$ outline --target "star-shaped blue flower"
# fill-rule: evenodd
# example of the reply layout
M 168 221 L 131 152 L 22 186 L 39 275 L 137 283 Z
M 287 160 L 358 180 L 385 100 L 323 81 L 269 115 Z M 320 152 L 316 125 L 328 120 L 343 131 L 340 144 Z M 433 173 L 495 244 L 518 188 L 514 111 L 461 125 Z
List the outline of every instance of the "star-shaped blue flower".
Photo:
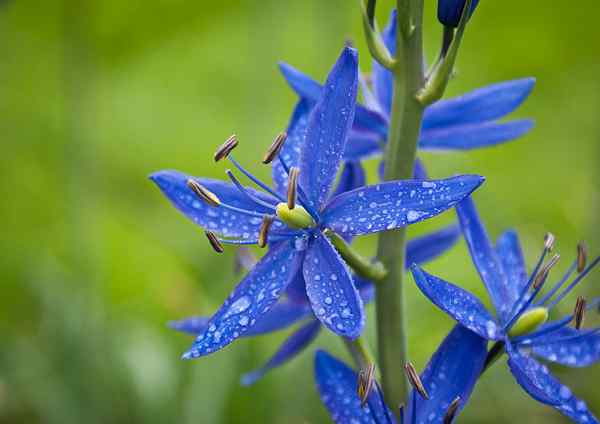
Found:
M 451 404 L 458 398 L 457 413 L 464 407 L 483 368 L 486 355 L 486 341 L 464 327 L 457 325 L 447 336 L 434 354 L 420 378 L 429 397 L 427 400 L 413 390 L 410 395 L 407 408 L 401 415 L 403 423 L 442 423 Z M 318 351 L 315 358 L 315 374 L 321 399 L 327 408 L 333 421 L 337 423 L 392 423 L 396 422 L 388 407 L 384 404 L 379 387 L 375 385 L 363 407 L 357 392 L 358 375 L 349 367 L 324 351 Z
M 297 296 L 296 300 L 286 299 L 281 300 L 266 314 L 258 320 L 255 326 L 245 333 L 244 337 L 255 336 L 283 330 L 298 323 L 303 322 L 283 343 L 271 358 L 261 367 L 242 376 L 242 385 L 252 385 L 270 371 L 282 365 L 295 357 L 314 341 L 321 329 L 321 323 L 316 318 L 305 295 Z M 407 244 L 407 264 L 414 263 L 422 264 L 435 258 L 443 253 L 455 244 L 460 234 L 459 227 L 454 225 L 432 233 L 410 240 Z M 193 317 L 169 323 L 171 327 L 177 330 L 194 335 L 202 334 L 206 331 L 210 317 Z M 374 293 L 373 283 L 353 275 L 355 285 L 364 304 L 368 303 L 373 299 Z M 304 286 L 303 279 L 300 283 L 300 288 Z
M 535 83 L 534 78 L 526 78 L 489 85 L 452 99 L 438 101 L 427 108 L 424 114 L 418 149 L 429 151 L 468 150 L 496 145 L 522 136 L 532 128 L 533 123 L 529 118 L 499 123 L 499 120 L 514 110 L 528 97 Z M 365 105 L 357 105 L 353 126 L 343 156 L 345 161 L 355 167 L 360 160 L 381 154 L 387 135 L 393 92 L 393 80 L 391 72 L 374 60 L 372 75 L 373 93 L 363 81 L 362 90 Z M 308 106 L 315 104 L 321 93 L 322 85 L 288 64 L 280 63 L 280 70 L 290 86 Z M 388 49 L 394 55 L 396 47 L 397 18 L 394 10 L 387 26 L 383 32 L 382 37 Z M 415 174 L 415 178 L 421 178 L 423 174 Z
M 482 183 L 483 177 L 470 175 L 430 181 L 393 181 L 359 188 L 330 198 L 330 192 L 338 170 L 348 133 L 353 122 L 358 81 L 357 52 L 351 48 L 345 48 L 329 75 L 321 96 L 308 118 L 305 136 L 300 151 L 297 169 L 280 154 L 279 159 L 287 175 L 297 175 L 297 204 L 279 194 L 287 181 L 275 178 L 275 191 L 259 181 L 228 155 L 233 164 L 268 193 L 263 193 L 244 187 L 239 183 L 229 184 L 209 179 L 195 178 L 173 171 L 154 173 L 151 178 L 178 209 L 202 227 L 235 239 L 232 243 L 259 243 L 266 215 L 274 219 L 268 233 L 269 249 L 265 255 L 239 284 L 221 307 L 209 321 L 207 330 L 198 336 L 192 347 L 183 357 L 188 359 L 206 355 L 224 347 L 251 329 L 262 315 L 267 313 L 300 272 L 303 276 L 306 294 L 317 318 L 332 331 L 342 336 L 355 339 L 364 327 L 363 303 L 354 284 L 348 267 L 324 233 L 329 230 L 348 237 L 399 228 L 437 215 L 466 197 Z M 188 184 L 207 192 L 213 206 L 202 202 Z
M 498 342 L 505 345 L 510 370 L 521 387 L 535 399 L 552 406 L 576 422 L 585 423 L 598 422 L 588 409 L 585 403 L 577 398 L 549 372 L 548 368 L 535 360 L 532 355 L 568 366 L 583 367 L 600 360 L 600 329 L 578 329 L 567 327 L 574 317 L 570 315 L 562 319 L 546 323 L 549 311 L 569 293 L 590 271 L 600 261 L 597 257 L 588 267 L 583 266 L 581 257 L 574 261 L 566 275 L 542 298 L 538 299 L 550 267 L 542 267 L 544 258 L 551 247 L 551 242 L 546 244 L 544 251 L 531 275 L 527 275 L 526 267 L 516 232 L 508 231 L 501 235 L 493 247 L 480 220 L 472 200 L 467 198 L 456 207 L 463 232 L 474 263 L 486 288 L 496 312 L 495 316 L 486 310 L 485 306 L 474 296 L 457 286 L 425 272 L 416 264 L 410 267 L 419 289 L 435 304 L 458 322 L 487 340 Z M 561 290 L 576 270 L 580 271 L 565 288 Z M 589 303 L 588 308 L 598 305 L 600 298 Z

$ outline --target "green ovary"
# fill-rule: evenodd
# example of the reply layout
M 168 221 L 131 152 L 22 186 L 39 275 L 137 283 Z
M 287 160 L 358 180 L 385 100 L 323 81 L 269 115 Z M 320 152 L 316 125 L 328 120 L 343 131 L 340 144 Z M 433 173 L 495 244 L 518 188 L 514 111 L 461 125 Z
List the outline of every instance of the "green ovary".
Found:
M 546 322 L 548 318 L 548 310 L 544 307 L 536 307 L 527 311 L 520 316 L 509 331 L 508 335 L 511 337 L 515 337 L 525 335 L 533 331 Z
M 276 207 L 276 213 L 279 219 L 292 228 L 299 229 L 303 229 L 315 226 L 315 222 L 313 219 L 305 209 L 301 205 L 296 205 L 294 209 L 289 209 L 286 203 L 279 203 Z

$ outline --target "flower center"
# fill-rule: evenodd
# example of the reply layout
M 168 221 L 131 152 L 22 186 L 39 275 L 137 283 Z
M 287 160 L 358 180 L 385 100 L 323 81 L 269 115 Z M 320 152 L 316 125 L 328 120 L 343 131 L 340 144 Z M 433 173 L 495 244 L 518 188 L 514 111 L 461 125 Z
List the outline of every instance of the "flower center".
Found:
M 521 315 L 510 329 L 508 335 L 511 337 L 521 336 L 530 333 L 546 322 L 548 318 L 548 308 L 540 306 L 528 310 Z
M 308 212 L 301 206 L 297 205 L 291 210 L 286 203 L 279 203 L 276 207 L 276 213 L 279 219 L 292 228 L 299 229 L 304 229 L 312 227 L 316 225 L 315 222 Z

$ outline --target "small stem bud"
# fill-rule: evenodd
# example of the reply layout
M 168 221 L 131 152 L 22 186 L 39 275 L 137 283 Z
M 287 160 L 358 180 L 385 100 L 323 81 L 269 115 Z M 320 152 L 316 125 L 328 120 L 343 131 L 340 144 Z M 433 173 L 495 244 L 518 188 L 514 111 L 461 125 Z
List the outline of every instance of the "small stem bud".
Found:
M 193 179 L 188 179 L 186 183 L 187 185 L 198 197 L 211 206 L 216 207 L 220 205 L 220 199 L 212 192 Z
M 577 272 L 580 273 L 585 269 L 587 261 L 587 247 L 585 243 L 584 242 L 580 242 L 577 246 Z
M 287 138 L 287 132 L 283 132 L 278 134 L 269 148 L 265 154 L 262 161 L 263 164 L 268 164 L 272 162 L 276 157 L 280 151 Z
M 207 230 L 206 229 L 205 234 L 212 248 L 218 253 L 223 253 L 224 251 L 222 244 L 220 242 L 217 237 L 213 232 Z
M 421 397 L 425 399 L 429 399 L 429 396 L 420 378 L 413 365 L 409 362 L 407 362 L 404 367 L 408 380 L 415 390 L 417 392 L 421 395 Z
M 375 364 L 369 364 L 365 369 L 361 369 L 359 373 L 358 380 L 358 385 L 357 390 L 359 397 L 361 401 L 361 406 L 364 406 L 373 388 L 375 380 L 374 376 L 375 372 Z
M 585 297 L 579 296 L 576 301 L 576 304 L 574 310 L 574 319 L 575 323 L 574 325 L 577 330 L 581 329 L 584 323 L 585 318 L 586 302 Z
M 291 167 L 289 173 L 288 182 L 287 201 L 287 205 L 289 210 L 293 210 L 296 206 L 297 186 L 297 181 L 299 173 L 299 168 L 295 167 Z
M 451 403 L 447 409 L 443 422 L 445 424 L 451 424 L 455 417 L 458 411 L 458 406 L 459 408 L 461 398 L 458 395 Z
M 231 135 L 216 151 L 214 155 L 214 159 L 216 163 L 217 162 L 225 158 L 236 148 L 238 144 L 237 135 Z
M 268 240 L 268 232 L 274 220 L 274 216 L 270 215 L 265 215 L 262 222 L 259 232 L 258 239 L 258 245 L 261 249 L 267 246 Z

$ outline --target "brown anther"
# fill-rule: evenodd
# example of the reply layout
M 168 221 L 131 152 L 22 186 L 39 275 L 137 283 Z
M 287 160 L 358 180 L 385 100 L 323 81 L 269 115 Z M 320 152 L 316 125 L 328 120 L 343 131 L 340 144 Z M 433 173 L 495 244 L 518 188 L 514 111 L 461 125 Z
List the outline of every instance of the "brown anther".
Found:
M 580 273 L 584 270 L 587 262 L 587 247 L 585 243 L 584 242 L 580 242 L 577 246 L 577 272 Z
M 574 324 L 575 328 L 579 330 L 583 326 L 585 319 L 586 301 L 584 297 L 580 296 L 576 299 L 576 304 L 574 310 Z
M 357 389 L 358 395 L 361 401 L 361 406 L 364 406 L 373 388 L 375 380 L 374 376 L 375 372 L 375 364 L 369 364 L 366 369 L 361 369 L 359 373 L 358 380 L 358 385 Z
M 193 179 L 188 179 L 186 183 L 189 188 L 200 198 L 205 202 L 211 206 L 215 207 L 220 205 L 220 199 L 212 192 Z
M 281 149 L 287 138 L 287 132 L 283 132 L 278 134 L 271 145 L 266 152 L 262 160 L 262 164 L 270 164 L 276 157 Z
M 456 416 L 460 403 L 461 398 L 458 395 L 451 403 L 447 409 L 444 418 L 443 423 L 446 424 L 451 424 L 454 419 Z
M 549 232 L 545 234 L 544 241 L 544 248 L 549 251 L 552 251 L 555 241 L 555 236 L 551 233 Z
M 288 183 L 287 200 L 287 205 L 290 210 L 294 209 L 296 204 L 297 188 L 297 183 L 299 172 L 299 168 L 295 167 L 291 167 L 289 171 Z
M 212 248 L 218 253 L 223 253 L 224 251 L 223 247 L 221 243 L 213 232 L 207 230 L 206 229 L 205 234 Z
M 235 148 L 238 144 L 237 135 L 232 135 L 215 151 L 214 157 L 215 163 L 227 157 Z
M 429 396 L 420 378 L 413 365 L 408 361 L 404 366 L 407 377 L 409 381 L 415 390 L 420 394 L 423 399 L 429 399 Z
M 257 262 L 256 258 L 251 251 L 247 248 L 243 246 L 236 250 L 234 262 L 234 273 L 239 274 L 243 270 L 248 270 L 252 269 Z
M 261 224 L 258 237 L 258 241 L 257 243 L 260 248 L 266 247 L 268 240 L 268 233 L 271 226 L 274 220 L 274 216 L 270 215 L 265 215 Z
M 539 289 L 545 282 L 547 278 L 552 267 L 557 263 L 561 256 L 557 254 L 551 258 L 549 262 L 544 265 L 543 267 L 535 277 L 533 284 L 533 289 Z

